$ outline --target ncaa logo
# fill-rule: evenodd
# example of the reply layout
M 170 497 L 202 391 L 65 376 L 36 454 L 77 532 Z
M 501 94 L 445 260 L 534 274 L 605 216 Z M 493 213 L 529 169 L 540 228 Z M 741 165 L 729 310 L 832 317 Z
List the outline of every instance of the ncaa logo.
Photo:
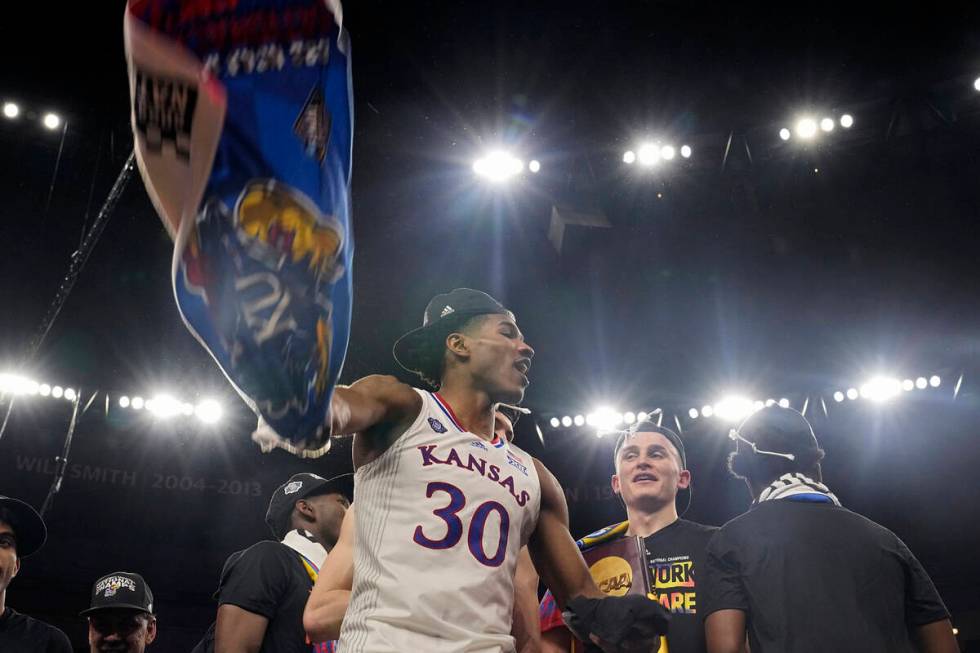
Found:
M 428 422 L 432 430 L 438 433 L 445 433 L 447 430 L 445 426 L 442 423 L 432 417 L 428 418 Z

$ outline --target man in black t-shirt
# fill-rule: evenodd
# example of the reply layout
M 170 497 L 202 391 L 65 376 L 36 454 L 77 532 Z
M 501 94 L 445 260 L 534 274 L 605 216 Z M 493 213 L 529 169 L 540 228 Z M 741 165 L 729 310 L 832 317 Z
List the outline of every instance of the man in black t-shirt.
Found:
M 6 604 L 6 591 L 10 583 L 20 570 L 21 560 L 40 549 L 46 538 L 46 528 L 39 514 L 29 505 L 16 499 L 0 495 L 0 650 L 4 653 L 71 653 L 72 649 L 67 636 L 60 630 L 50 625 L 15 611 Z
M 743 653 L 747 630 L 752 653 L 954 653 L 958 651 L 946 609 L 927 573 L 902 541 L 888 529 L 843 508 L 835 495 L 822 483 L 820 461 L 824 455 L 805 417 L 791 409 L 774 406 L 759 410 L 729 435 L 738 444 L 728 463 L 733 474 L 745 480 L 754 498 L 751 510 L 724 525 L 708 544 L 705 572 L 701 579 L 706 594 L 702 603 L 709 653 Z
M 266 516 L 266 522 L 278 541 L 263 541 L 231 555 L 225 563 L 215 597 L 219 604 L 216 623 L 193 652 L 256 651 L 263 653 L 333 653 L 335 642 L 310 643 L 303 626 L 303 611 L 320 568 L 338 538 L 342 521 L 353 495 L 353 477 L 349 474 L 326 480 L 314 474 L 303 473 L 294 475 L 274 492 Z
M 628 521 L 613 525 L 583 538 L 577 543 L 584 550 L 618 537 L 639 536 L 644 538 L 652 594 L 650 598 L 659 601 L 671 614 L 669 633 L 661 642 L 661 653 L 705 653 L 704 631 L 698 614 L 702 591 L 699 581 L 707 542 L 717 529 L 678 518 L 676 498 L 680 490 L 690 490 L 691 474 L 687 467 L 685 450 L 682 439 L 670 429 L 645 421 L 635 425 L 620 437 L 614 451 L 615 474 L 611 478 L 612 489 L 625 503 Z M 554 653 L 583 650 L 582 643 L 573 641 L 551 596 L 548 592 L 541 603 L 542 653 Z

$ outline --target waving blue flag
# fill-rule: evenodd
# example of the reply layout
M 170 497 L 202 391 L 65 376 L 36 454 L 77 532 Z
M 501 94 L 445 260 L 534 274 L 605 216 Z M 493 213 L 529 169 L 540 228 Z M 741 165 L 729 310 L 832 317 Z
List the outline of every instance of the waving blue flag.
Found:
M 347 349 L 351 307 L 351 264 L 353 251 L 349 194 L 353 122 L 349 39 L 343 28 L 340 0 L 130 0 L 125 14 L 125 34 L 137 159 L 147 190 L 174 241 L 173 284 L 177 304 L 186 325 L 213 357 L 243 398 L 259 416 L 260 427 L 253 436 L 266 448 L 277 445 L 307 456 L 322 454 L 329 446 L 329 404 Z

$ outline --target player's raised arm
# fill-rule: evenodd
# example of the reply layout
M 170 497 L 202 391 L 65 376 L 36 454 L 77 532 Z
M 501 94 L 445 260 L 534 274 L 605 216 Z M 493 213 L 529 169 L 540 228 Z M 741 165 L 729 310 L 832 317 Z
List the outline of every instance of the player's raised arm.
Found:
M 410 422 L 418 415 L 422 404 L 420 396 L 409 386 L 399 381 L 394 376 L 373 375 L 362 378 L 349 386 L 338 386 L 335 390 L 331 405 L 331 431 L 333 435 L 351 434 L 365 431 L 377 426 L 387 424 L 394 426 L 403 422 Z

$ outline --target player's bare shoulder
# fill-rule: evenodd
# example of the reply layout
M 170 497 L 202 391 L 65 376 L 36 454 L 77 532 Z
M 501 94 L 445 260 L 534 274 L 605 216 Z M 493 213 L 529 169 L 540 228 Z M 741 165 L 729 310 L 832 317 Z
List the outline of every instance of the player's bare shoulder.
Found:
M 409 385 L 390 375 L 369 375 L 346 387 L 338 387 L 334 407 L 338 413 L 334 416 L 335 433 L 354 433 L 353 460 L 355 468 L 370 463 L 387 450 L 390 445 L 401 436 L 419 415 L 423 404 L 420 394 Z

